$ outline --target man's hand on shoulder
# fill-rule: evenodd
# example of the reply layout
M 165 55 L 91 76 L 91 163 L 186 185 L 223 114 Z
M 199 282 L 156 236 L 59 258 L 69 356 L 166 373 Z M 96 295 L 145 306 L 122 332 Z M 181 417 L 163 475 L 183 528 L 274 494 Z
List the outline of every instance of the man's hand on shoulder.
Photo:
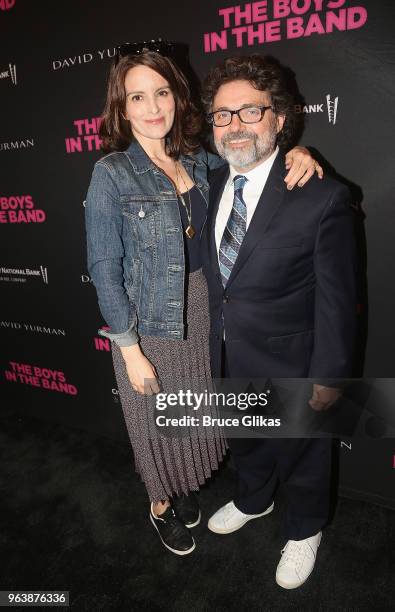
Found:
M 333 387 L 328 387 L 321 385 L 313 384 L 313 392 L 312 397 L 309 401 L 309 405 L 316 411 L 326 411 L 341 397 L 343 392 L 342 389 Z

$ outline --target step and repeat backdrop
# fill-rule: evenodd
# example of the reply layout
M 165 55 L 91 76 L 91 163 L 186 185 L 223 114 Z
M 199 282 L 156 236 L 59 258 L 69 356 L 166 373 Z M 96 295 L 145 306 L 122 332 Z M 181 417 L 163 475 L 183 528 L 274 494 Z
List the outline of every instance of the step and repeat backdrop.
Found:
M 125 0 L 46 1 L 42 0 L 0 0 L 0 277 L 1 301 L 0 328 L 1 355 L 0 368 L 1 392 L 8 409 L 127 440 L 119 398 L 113 374 L 109 341 L 96 333 L 105 324 L 99 312 L 94 288 L 86 268 L 84 204 L 94 162 L 101 156 L 98 123 L 104 104 L 106 80 L 117 43 L 161 38 L 189 44 L 190 63 L 198 78 L 203 78 L 210 66 L 226 56 L 256 52 L 275 56 L 294 72 L 302 98 L 298 107 L 306 122 L 300 143 L 309 146 L 330 171 L 350 185 L 358 212 L 361 256 L 360 342 L 358 375 L 384 379 L 395 377 L 395 289 L 394 127 L 395 121 L 394 39 L 395 9 L 391 0 L 268 0 L 235 4 L 226 0 L 132 2 Z M 359 436 L 341 439 L 339 470 L 342 492 L 395 507 L 395 444 L 380 417 L 380 393 L 376 402 L 369 402 L 369 408 L 360 413 Z

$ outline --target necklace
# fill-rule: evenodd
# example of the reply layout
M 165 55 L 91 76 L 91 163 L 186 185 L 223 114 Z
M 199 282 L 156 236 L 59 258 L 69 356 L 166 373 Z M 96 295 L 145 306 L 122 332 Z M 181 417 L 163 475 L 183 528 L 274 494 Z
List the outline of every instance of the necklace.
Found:
M 179 180 L 181 180 L 185 188 L 185 194 L 186 192 L 188 197 L 189 203 L 189 210 L 182 193 L 177 188 L 177 194 L 186 212 L 188 221 L 188 225 L 185 231 L 186 236 L 191 239 L 195 236 L 196 232 L 192 224 L 192 211 L 190 193 L 178 167 L 176 160 L 175 163 L 175 168 L 176 172 L 177 182 L 179 185 Z

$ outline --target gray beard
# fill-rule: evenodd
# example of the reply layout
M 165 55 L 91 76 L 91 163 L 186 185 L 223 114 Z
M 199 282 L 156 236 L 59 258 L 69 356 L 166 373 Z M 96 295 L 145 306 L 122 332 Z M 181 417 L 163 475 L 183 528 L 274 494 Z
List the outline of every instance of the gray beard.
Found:
M 276 145 L 277 133 L 275 127 L 271 127 L 265 134 L 259 135 L 254 132 L 250 132 L 246 130 L 241 130 L 237 132 L 229 133 L 219 140 L 215 140 L 215 144 L 219 155 L 227 161 L 233 167 L 242 169 L 268 158 L 274 150 Z M 230 141 L 240 139 L 245 139 L 250 138 L 250 142 L 242 149 L 230 149 L 226 146 Z

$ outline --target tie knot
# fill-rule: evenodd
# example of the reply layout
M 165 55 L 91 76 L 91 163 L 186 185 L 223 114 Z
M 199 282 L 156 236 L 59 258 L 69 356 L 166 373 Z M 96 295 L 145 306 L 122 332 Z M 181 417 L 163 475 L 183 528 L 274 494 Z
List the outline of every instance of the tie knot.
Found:
M 234 191 L 242 190 L 244 187 L 248 179 L 243 175 L 236 175 L 233 180 L 234 184 Z

